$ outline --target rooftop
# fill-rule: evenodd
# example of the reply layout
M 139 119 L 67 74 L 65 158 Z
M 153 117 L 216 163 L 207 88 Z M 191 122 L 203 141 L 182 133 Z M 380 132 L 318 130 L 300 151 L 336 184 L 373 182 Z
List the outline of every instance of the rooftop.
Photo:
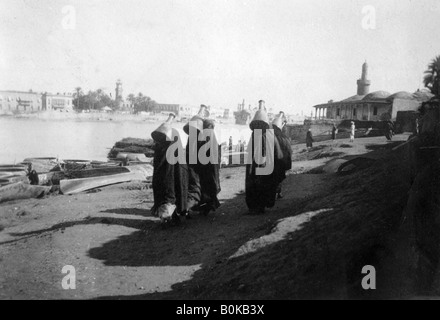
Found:
M 328 103 L 323 103 L 316 106 L 322 106 L 330 104 L 349 103 L 354 102 L 352 103 L 363 101 L 391 102 L 395 99 L 415 100 L 423 102 L 430 100 L 434 95 L 428 91 L 425 90 L 419 91 L 412 93 L 405 91 L 401 91 L 391 94 L 385 91 L 376 91 L 364 96 L 362 95 L 355 95 L 340 101 L 332 101 Z

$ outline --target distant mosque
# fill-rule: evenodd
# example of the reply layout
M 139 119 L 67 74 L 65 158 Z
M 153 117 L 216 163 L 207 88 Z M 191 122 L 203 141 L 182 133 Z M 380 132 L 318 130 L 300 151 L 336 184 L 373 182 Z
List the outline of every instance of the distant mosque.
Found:
M 371 82 L 368 78 L 368 65 L 366 61 L 362 67 L 362 73 L 361 77 L 357 82 L 357 94 L 344 100 L 336 102 L 331 100 L 327 103 L 314 106 L 315 110 L 315 119 L 351 120 L 370 121 L 396 120 L 397 112 L 402 111 L 416 111 L 423 102 L 427 101 L 434 96 L 428 91 L 417 91 L 413 93 L 402 91 L 392 94 L 385 91 L 376 91 L 369 94 Z

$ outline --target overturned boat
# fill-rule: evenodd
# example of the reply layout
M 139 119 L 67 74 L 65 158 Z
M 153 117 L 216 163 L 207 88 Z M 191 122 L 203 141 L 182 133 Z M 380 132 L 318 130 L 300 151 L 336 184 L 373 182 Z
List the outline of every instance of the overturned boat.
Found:
M 64 194 L 74 194 L 86 191 L 101 187 L 132 181 L 144 181 L 153 175 L 153 167 L 150 165 L 133 165 L 133 166 L 85 170 L 79 171 L 73 174 L 74 179 L 65 179 L 60 181 L 60 191 Z
M 7 201 L 23 199 L 38 198 L 42 197 L 47 194 L 48 194 L 52 187 L 46 186 L 37 186 L 22 182 L 18 182 L 16 183 L 8 184 L 4 186 L 0 187 L 0 203 Z

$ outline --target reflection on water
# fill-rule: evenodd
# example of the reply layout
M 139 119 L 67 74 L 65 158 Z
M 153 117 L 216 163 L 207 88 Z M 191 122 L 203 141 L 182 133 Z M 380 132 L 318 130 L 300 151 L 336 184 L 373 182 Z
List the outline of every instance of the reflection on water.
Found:
M 0 164 L 20 162 L 29 157 L 58 157 L 62 159 L 80 159 L 106 161 L 109 149 L 113 147 L 114 143 L 126 137 L 145 138 L 150 138 L 152 131 L 158 127 L 161 123 L 100 121 L 85 121 L 65 120 L 61 121 L 33 119 L 0 118 Z M 235 144 L 239 139 L 248 141 L 250 135 L 249 127 L 230 124 L 217 124 L 216 132 L 221 142 L 228 142 L 231 135 Z M 174 126 L 179 129 L 183 128 L 184 123 L 175 123 Z

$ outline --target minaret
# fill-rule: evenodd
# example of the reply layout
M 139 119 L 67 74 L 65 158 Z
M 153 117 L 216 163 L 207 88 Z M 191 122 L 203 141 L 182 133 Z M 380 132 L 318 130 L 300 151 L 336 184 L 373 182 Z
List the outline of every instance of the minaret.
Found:
M 118 79 L 116 83 L 115 96 L 115 100 L 122 99 L 122 83 L 120 79 Z
M 362 67 L 362 74 L 361 79 L 357 80 L 357 95 L 366 95 L 369 93 L 369 89 L 371 82 L 372 81 L 368 80 L 368 66 L 367 62 L 365 62 Z
M 115 94 L 115 101 L 118 108 L 120 108 L 123 100 L 122 93 L 122 83 L 120 79 L 118 79 L 116 83 Z

